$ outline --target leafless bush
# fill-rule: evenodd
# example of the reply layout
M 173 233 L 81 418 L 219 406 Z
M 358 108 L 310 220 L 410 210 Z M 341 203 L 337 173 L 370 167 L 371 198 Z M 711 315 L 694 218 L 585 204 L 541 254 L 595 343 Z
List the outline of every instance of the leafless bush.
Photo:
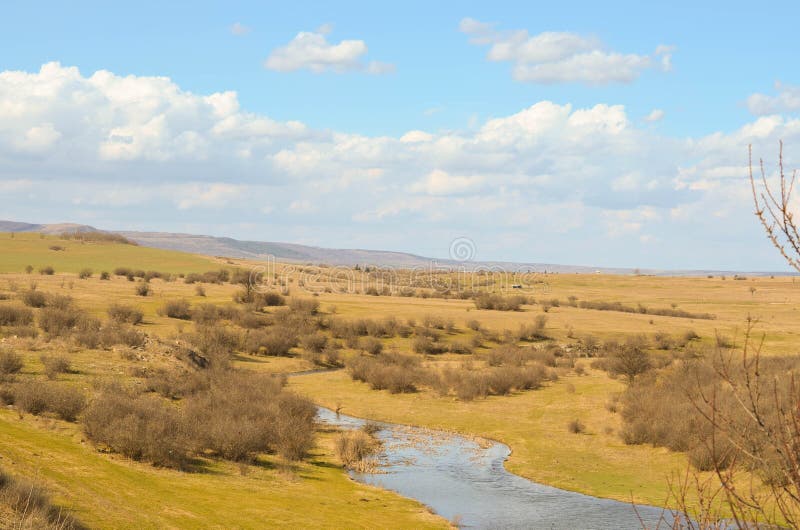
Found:
M 51 380 L 56 379 L 59 374 L 69 373 L 71 370 L 71 364 L 68 358 L 62 355 L 49 356 L 47 355 L 40 356 L 40 360 L 43 364 L 46 376 Z
M 185 299 L 179 299 L 175 300 L 169 300 L 157 310 L 159 315 L 182 320 L 188 320 L 192 318 L 192 313 L 190 303 Z
M 296 298 L 292 298 L 289 304 L 290 309 L 294 312 L 302 313 L 306 313 L 312 315 L 316 314 L 319 308 L 319 301 L 312 298 L 306 299 Z
M 503 296 L 498 294 L 488 293 L 482 293 L 475 298 L 475 305 L 477 309 L 483 309 L 505 311 L 519 311 L 522 305 L 526 303 L 526 298 L 520 295 L 510 296 Z
M 311 352 L 320 353 L 326 348 L 328 341 L 328 337 L 323 333 L 318 331 L 301 337 L 299 341 L 301 346 L 306 350 Z
M 34 316 L 32 311 L 28 308 L 19 306 L 2 304 L 0 307 L 0 326 L 25 326 L 31 324 Z
M 137 243 L 119 234 L 100 231 L 73 231 L 60 234 L 59 238 L 70 240 L 76 240 L 86 242 L 99 242 L 123 244 L 137 246 Z
M 45 266 L 39 269 L 39 273 L 42 275 L 52 275 L 55 273 L 55 269 L 51 266 Z
M 73 386 L 65 383 L 46 382 L 29 379 L 14 386 L 14 404 L 20 410 L 36 416 L 46 412 L 52 413 L 66 421 L 74 422 L 85 406 L 85 397 L 83 393 Z
M 157 465 L 184 469 L 189 467 L 192 449 L 186 427 L 179 409 L 152 395 L 140 395 L 119 385 L 114 385 L 103 389 L 90 403 L 84 412 L 82 422 L 84 431 L 88 438 L 94 442 L 135 460 L 145 460 Z
M 143 312 L 139 309 L 133 306 L 115 303 L 108 307 L 107 312 L 110 319 L 115 322 L 121 324 L 128 324 L 135 325 L 141 323 L 143 319 Z
M 378 339 L 373 337 L 367 336 L 369 337 L 362 337 L 359 341 L 359 348 L 371 354 L 375 355 L 380 354 L 383 350 L 383 343 Z
M 82 530 L 84 527 L 64 509 L 53 504 L 43 488 L 38 484 L 24 479 L 16 478 L 4 471 L 0 470 L 0 505 L 13 513 L 5 513 L 2 522 L 7 523 L 9 528 L 53 530 Z
M 93 274 L 93 270 L 90 268 L 84 268 L 79 271 L 78 275 L 79 279 L 87 279 L 91 278 Z
M 412 345 L 412 349 L 417 353 L 432 354 L 439 354 L 447 352 L 447 345 L 436 340 L 436 336 L 432 337 L 422 335 L 414 338 Z
M 717 318 L 713 315 L 708 313 L 694 313 L 679 309 L 671 308 L 649 308 L 643 305 L 631 306 L 623 304 L 619 302 L 593 301 L 581 301 L 578 305 L 579 308 L 606 311 L 611 311 L 673 317 L 695 319 L 700 319 L 711 320 Z
M 292 348 L 296 346 L 298 341 L 296 334 L 285 328 L 275 328 L 268 330 L 249 330 L 245 339 L 244 347 L 245 351 L 255 354 L 270 356 L 289 356 Z
M 361 429 L 344 432 L 337 436 L 335 443 L 335 453 L 345 468 L 361 472 L 369 471 L 375 464 L 370 460 L 379 449 L 380 445 L 371 435 Z
M 145 297 L 150 294 L 150 285 L 146 282 L 142 281 L 137 284 L 135 288 L 135 294 L 139 296 Z
M 22 369 L 24 365 L 22 357 L 11 349 L 3 346 L 0 350 L 0 378 L 4 378 L 19 373 Z
M 386 389 L 391 393 L 406 393 L 415 392 L 426 376 L 420 368 L 419 361 L 415 357 L 396 353 L 385 352 L 373 357 L 367 357 L 361 356 L 352 358 L 348 361 L 347 366 L 353 379 L 369 383 L 372 388 L 376 390 Z
M 585 425 L 578 419 L 574 419 L 568 423 L 567 427 L 569 432 L 575 434 L 579 434 L 585 432 Z

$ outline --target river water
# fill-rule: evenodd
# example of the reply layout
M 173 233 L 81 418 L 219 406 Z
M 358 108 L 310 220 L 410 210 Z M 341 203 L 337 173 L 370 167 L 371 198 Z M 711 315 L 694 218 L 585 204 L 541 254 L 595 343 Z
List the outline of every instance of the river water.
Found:
M 643 506 L 634 507 L 629 503 L 597 498 L 536 483 L 508 472 L 503 464 L 510 454 L 509 448 L 503 444 L 485 441 L 481 443 L 462 436 L 416 427 L 377 423 L 382 429 L 375 435 L 384 443 L 375 473 L 350 473 L 355 480 L 394 491 L 424 503 L 440 515 L 459 524 L 462 528 L 533 529 L 627 529 L 656 528 L 663 514 L 666 520 L 661 522 L 661 528 L 670 528 L 671 517 L 658 508 Z M 344 429 L 361 428 L 366 420 L 336 414 L 328 409 L 319 407 L 318 417 L 321 422 Z

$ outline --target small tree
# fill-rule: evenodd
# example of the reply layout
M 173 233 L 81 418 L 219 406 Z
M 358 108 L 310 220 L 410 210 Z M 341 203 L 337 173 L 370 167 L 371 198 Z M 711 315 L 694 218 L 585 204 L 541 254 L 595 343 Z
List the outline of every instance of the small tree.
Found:
M 646 372 L 652 367 L 649 355 L 642 340 L 630 339 L 623 345 L 618 346 L 613 354 L 612 371 L 626 377 L 629 383 L 633 383 L 637 376 Z

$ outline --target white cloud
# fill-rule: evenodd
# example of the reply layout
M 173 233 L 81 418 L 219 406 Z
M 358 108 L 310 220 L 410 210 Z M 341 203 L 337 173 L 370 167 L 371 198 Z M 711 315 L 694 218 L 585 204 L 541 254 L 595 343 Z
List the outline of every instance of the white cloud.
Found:
M 45 151 L 52 147 L 62 136 L 60 132 L 56 130 L 52 123 L 46 123 L 41 125 L 31 127 L 15 142 L 20 150 L 36 153 Z
M 199 185 L 195 184 L 176 187 L 173 193 L 175 201 L 180 209 L 187 209 L 197 207 L 222 207 L 239 198 L 245 193 L 246 188 L 242 186 L 228 183 L 213 183 L 208 185 Z
M 773 96 L 757 93 L 749 96 L 746 103 L 748 108 L 751 113 L 758 116 L 781 113 L 795 112 L 800 110 L 800 86 L 785 85 L 779 82 L 775 82 L 775 89 L 778 93 Z
M 236 22 L 230 26 L 230 31 L 233 35 L 240 36 L 246 35 L 251 32 L 251 28 L 239 22 Z
M 508 252 L 526 252 L 527 259 L 641 266 L 660 260 L 670 263 L 690 255 L 697 265 L 736 268 L 738 261 L 772 254 L 749 251 L 764 241 L 751 217 L 746 176 L 747 145 L 753 142 L 756 155 L 774 161 L 779 137 L 785 140 L 787 168 L 800 166 L 800 157 L 790 158 L 800 147 L 800 120 L 777 115 L 760 117 L 734 131 L 687 139 L 667 136 L 629 116 L 622 105 L 596 105 L 582 108 L 542 101 L 513 113 L 476 123 L 475 129 L 432 131 L 411 130 L 400 136 L 372 136 L 313 129 L 297 121 L 279 121 L 243 110 L 234 92 L 199 95 L 184 90 L 166 77 L 119 76 L 104 70 L 85 76 L 75 68 L 49 63 L 36 72 L 0 71 L 0 181 L 6 217 L 35 220 L 39 218 L 81 219 L 90 214 L 98 226 L 147 225 L 152 229 L 181 230 L 190 225 L 217 233 L 249 222 L 263 231 L 245 234 L 251 238 L 295 240 L 312 238 L 317 245 L 347 246 L 355 222 L 366 246 L 422 251 L 419 244 L 441 245 L 445 256 L 453 229 L 489 241 L 515 241 Z M 642 239 L 658 242 L 637 260 L 634 250 Z M 729 254 L 712 243 L 732 238 Z
M 519 81 L 547 83 L 578 82 L 595 85 L 617 82 L 627 83 L 636 79 L 647 69 L 654 67 L 657 61 L 666 72 L 671 69 L 671 58 L 674 48 L 660 44 L 652 55 L 624 54 L 605 50 L 601 42 L 594 37 L 567 32 L 545 32 L 531 36 L 526 30 L 498 31 L 490 24 L 465 17 L 459 25 L 459 30 L 470 36 L 470 42 L 477 45 L 490 45 L 487 57 L 490 61 L 513 63 L 513 77 Z
M 477 175 L 467 176 L 451 175 L 444 171 L 438 169 L 431 172 L 423 179 L 415 183 L 411 187 L 411 191 L 415 193 L 423 193 L 431 195 L 458 195 L 477 191 L 485 183 L 485 177 Z
M 332 30 L 332 26 L 324 25 L 315 32 L 300 32 L 287 44 L 273 50 L 263 65 L 269 69 L 282 72 L 288 72 L 300 70 L 309 70 L 315 73 L 331 72 L 340 73 L 355 71 L 361 71 L 375 75 L 390 73 L 394 71 L 394 65 L 376 61 L 364 62 L 364 57 L 369 50 L 364 40 L 343 40 L 338 43 L 330 43 L 326 37 Z
M 663 119 L 665 115 L 664 111 L 660 109 L 653 109 L 648 115 L 644 117 L 644 121 L 651 123 L 657 122 Z
M 400 141 L 404 143 L 412 143 L 425 142 L 429 141 L 433 139 L 433 135 L 423 131 L 417 130 L 413 130 L 406 133 L 400 137 Z

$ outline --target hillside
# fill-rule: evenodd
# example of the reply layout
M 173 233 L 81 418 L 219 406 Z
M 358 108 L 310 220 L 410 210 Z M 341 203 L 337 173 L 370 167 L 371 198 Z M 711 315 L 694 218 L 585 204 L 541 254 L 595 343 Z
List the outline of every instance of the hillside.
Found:
M 120 234 L 146 247 L 210 256 L 219 256 L 260 261 L 271 259 L 284 262 L 351 267 L 357 265 L 414 269 L 428 269 L 432 266 L 439 267 L 463 268 L 470 270 L 490 268 L 496 270 L 514 270 L 571 274 L 634 274 L 638 269 L 621 267 L 599 267 L 588 265 L 571 265 L 529 262 L 475 261 L 461 261 L 428 257 L 405 252 L 359 249 L 336 249 L 281 242 L 247 241 L 224 237 L 178 233 L 162 232 L 116 231 Z M 38 224 L 9 221 L 0 221 L 0 232 L 26 233 L 35 232 L 54 235 L 66 232 L 98 231 L 96 227 L 70 223 L 48 224 Z M 662 276 L 693 276 L 746 274 L 753 275 L 792 274 L 787 272 L 741 271 L 641 269 L 642 274 Z
M 2 252 L 0 252 L 0 273 L 21 273 L 30 265 L 35 272 L 44 267 L 51 266 L 58 273 L 76 273 L 89 266 L 96 272 L 106 271 L 111 272 L 118 267 L 131 267 L 144 270 L 156 270 L 169 273 L 198 272 L 220 267 L 213 259 L 202 256 L 175 251 L 114 243 L 91 243 L 68 239 L 64 239 L 51 235 L 44 236 L 34 233 L 22 232 L 0 233 L 2 243 Z

